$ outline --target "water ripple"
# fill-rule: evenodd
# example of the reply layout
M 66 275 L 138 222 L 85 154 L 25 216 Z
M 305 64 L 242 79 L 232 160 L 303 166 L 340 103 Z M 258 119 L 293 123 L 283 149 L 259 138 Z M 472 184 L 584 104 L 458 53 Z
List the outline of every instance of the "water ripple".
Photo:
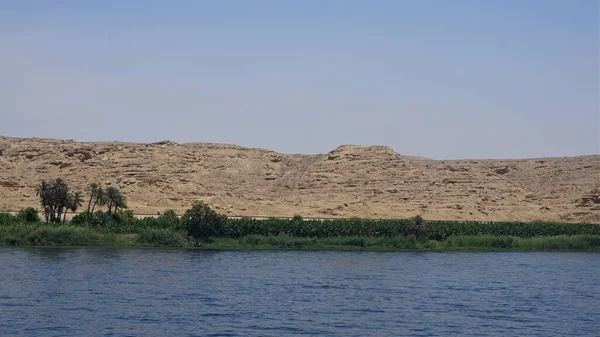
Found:
M 211 252 L 188 250 L 130 249 L 35 249 L 1 248 L 0 256 L 0 335 L 33 336 L 298 336 L 314 335 L 367 336 L 597 336 L 600 329 L 600 255 L 592 253 L 411 253 L 252 251 Z

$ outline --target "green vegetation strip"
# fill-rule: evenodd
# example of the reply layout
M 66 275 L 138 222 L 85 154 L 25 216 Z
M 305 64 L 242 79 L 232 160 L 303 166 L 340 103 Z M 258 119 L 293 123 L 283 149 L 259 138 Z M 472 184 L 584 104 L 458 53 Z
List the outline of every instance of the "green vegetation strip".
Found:
M 165 247 L 201 247 L 207 249 L 336 249 L 369 250 L 518 250 L 600 251 L 600 224 L 539 222 L 488 222 L 426 221 L 418 216 L 412 219 L 380 220 L 355 218 L 330 220 L 305 220 L 299 216 L 289 219 L 272 219 L 262 220 L 249 218 L 233 219 L 218 214 L 206 204 L 196 203 L 180 217 L 172 211 L 168 211 L 157 218 L 136 219 L 131 211 L 120 209 L 111 213 L 99 211 L 92 213 L 84 212 L 75 216 L 68 222 L 58 216 L 49 216 L 50 221 L 42 222 L 35 208 L 25 208 L 15 216 L 0 212 L 0 245 L 19 246 L 142 246 Z
M 282 234 L 295 237 L 334 237 L 345 236 L 378 237 L 385 236 L 389 237 L 401 235 L 420 234 L 428 238 L 436 240 L 443 240 L 452 236 L 475 236 L 484 235 L 527 237 L 542 236 L 573 235 L 600 235 L 600 224 L 581 224 L 542 222 L 525 223 L 519 222 L 470 222 L 448 221 L 429 221 L 420 228 L 415 228 L 413 219 L 386 220 L 352 219 L 327 220 L 323 221 L 315 220 L 306 220 L 298 219 L 270 219 L 266 220 L 248 219 L 228 219 L 220 226 L 215 226 L 212 236 L 239 237 L 251 235 L 274 236 Z
M 419 239 L 415 236 L 373 237 L 348 236 L 342 237 L 295 237 L 282 235 L 274 236 L 251 235 L 237 238 L 225 237 L 208 238 L 202 242 L 201 248 L 206 249 L 325 249 L 348 250 L 430 250 L 434 251 L 457 250 L 510 250 L 533 251 L 600 251 L 600 235 L 567 235 L 523 238 L 508 236 L 481 235 L 477 236 L 453 236 L 441 241 L 425 239 Z M 0 245 L 11 246 L 107 246 L 138 247 L 194 247 L 194 241 L 183 232 L 163 229 L 143 229 L 133 234 L 103 233 L 92 229 L 69 225 L 51 226 L 21 224 L 0 227 Z
M 206 248 L 225 249 L 327 249 L 350 250 L 413 250 L 436 251 L 469 250 L 483 250 L 544 251 L 600 251 L 600 236 L 591 236 L 587 235 L 520 238 L 505 236 L 499 236 L 483 235 L 477 236 L 451 237 L 443 241 L 429 240 L 417 240 L 415 236 L 402 237 L 342 237 L 320 238 L 309 238 L 278 236 L 250 236 L 239 238 L 218 238 L 202 245 Z
M 154 247 L 185 247 L 190 245 L 190 241 L 184 232 L 170 230 L 154 229 L 144 229 L 132 234 L 103 233 L 92 229 L 69 225 L 51 226 L 20 224 L 21 225 L 0 226 L 0 245 L 11 246 L 114 246 L 137 247 L 149 246 Z

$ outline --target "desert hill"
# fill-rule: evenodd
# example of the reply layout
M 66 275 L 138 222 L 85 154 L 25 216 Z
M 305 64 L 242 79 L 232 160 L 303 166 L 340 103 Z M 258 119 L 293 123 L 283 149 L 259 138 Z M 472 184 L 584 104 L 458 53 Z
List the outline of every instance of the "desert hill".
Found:
M 15 210 L 28 206 L 39 206 L 33 187 L 43 179 L 65 178 L 76 190 L 84 191 L 90 182 L 119 187 L 128 198 L 130 208 L 141 214 L 156 214 L 170 208 L 182 211 L 201 199 L 227 215 L 270 216 L 341 217 L 407 217 L 419 214 L 428 219 L 501 220 L 547 220 L 600 222 L 600 155 L 563 158 L 542 158 L 518 160 L 432 160 L 424 158 L 403 156 L 384 146 L 341 146 L 325 155 L 291 155 L 230 145 L 203 143 L 178 144 L 168 141 L 148 144 L 109 142 L 80 142 L 46 139 L 25 139 L 0 136 L 0 210 Z

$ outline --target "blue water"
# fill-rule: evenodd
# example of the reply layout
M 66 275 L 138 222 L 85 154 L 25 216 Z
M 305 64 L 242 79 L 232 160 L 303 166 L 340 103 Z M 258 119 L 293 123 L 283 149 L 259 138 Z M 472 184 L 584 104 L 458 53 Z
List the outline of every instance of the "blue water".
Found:
M 1 248 L 0 253 L 0 336 L 296 336 L 303 335 L 350 336 L 600 336 L 600 253 L 375 253 L 367 252 L 227 251 L 219 252 L 188 250 L 135 249 L 37 249 Z

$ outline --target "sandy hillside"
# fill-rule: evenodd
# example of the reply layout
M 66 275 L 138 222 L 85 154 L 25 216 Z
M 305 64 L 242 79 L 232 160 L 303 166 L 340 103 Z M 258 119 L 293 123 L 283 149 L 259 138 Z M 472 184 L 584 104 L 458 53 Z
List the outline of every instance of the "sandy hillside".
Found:
M 288 155 L 260 149 L 253 149 L 230 145 L 199 143 L 179 144 L 168 142 L 145 144 L 107 142 L 89 143 L 44 139 L 25 139 L 0 137 L 0 210 L 14 210 L 38 204 L 33 187 L 43 179 L 64 178 L 76 189 L 84 191 L 88 183 L 93 181 L 120 188 L 128 198 L 130 207 L 137 213 L 155 214 L 169 208 L 182 211 L 196 200 L 202 200 L 212 205 L 220 212 L 232 215 L 330 217 L 407 217 L 419 214 L 428 219 L 510 220 L 548 220 L 600 222 L 600 155 L 564 158 L 541 158 L 522 160 L 451 160 L 439 161 L 401 155 L 386 147 L 341 146 L 325 155 Z

